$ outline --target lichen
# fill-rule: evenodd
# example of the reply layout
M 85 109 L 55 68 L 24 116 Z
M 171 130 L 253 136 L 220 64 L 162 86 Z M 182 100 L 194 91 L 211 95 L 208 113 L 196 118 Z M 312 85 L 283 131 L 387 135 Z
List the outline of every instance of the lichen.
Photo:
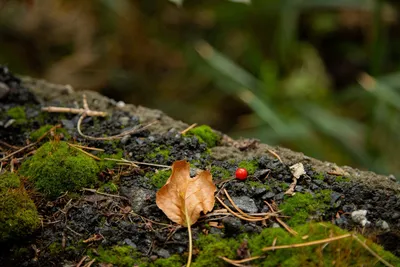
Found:
M 21 187 L 19 177 L 13 173 L 6 172 L 0 175 L 0 242 L 21 238 L 33 233 L 39 226 L 40 222 L 38 213 L 35 205 L 28 195 L 23 187 Z
M 94 159 L 74 149 L 70 148 L 66 142 L 60 141 L 61 142 L 52 141 L 44 144 L 37 150 L 34 156 L 23 162 L 20 169 L 20 173 L 31 180 L 39 191 L 52 198 L 59 196 L 62 193 L 66 191 L 74 191 L 79 190 L 83 187 L 89 187 L 95 184 L 97 180 L 97 173 L 99 172 L 99 168 Z
M 221 136 L 213 131 L 212 128 L 206 125 L 202 125 L 197 127 L 196 127 L 187 132 L 186 135 L 191 136 L 191 135 L 196 136 L 199 140 L 200 142 L 204 142 L 208 147 L 209 148 L 215 147 L 219 142 L 221 138 Z
M 249 175 L 253 175 L 258 168 L 258 164 L 257 160 L 245 160 L 238 163 L 238 165 L 239 168 L 245 168 L 247 171 Z
M 16 107 L 11 108 L 7 111 L 7 115 L 14 119 L 16 124 L 23 124 L 27 122 L 27 120 L 25 110 L 24 108 L 20 106 L 16 106 Z
M 150 179 L 150 184 L 156 187 L 156 188 L 160 188 L 165 185 L 166 182 L 171 175 L 172 171 L 170 170 L 159 170 L 155 172 L 149 172 L 145 175 Z
M 296 193 L 293 197 L 287 196 L 284 201 L 279 207 L 283 214 L 291 217 L 288 221 L 289 226 L 293 226 L 305 223 L 311 216 L 315 216 L 317 212 L 322 213 L 329 207 L 330 200 L 331 190 L 322 190 L 318 192 L 313 196 L 311 193 Z

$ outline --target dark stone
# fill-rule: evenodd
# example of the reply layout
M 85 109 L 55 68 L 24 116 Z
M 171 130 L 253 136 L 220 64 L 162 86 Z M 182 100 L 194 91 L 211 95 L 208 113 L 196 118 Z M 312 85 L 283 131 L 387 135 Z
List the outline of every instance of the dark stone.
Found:
M 235 236 L 241 233 L 242 224 L 240 219 L 235 217 L 227 217 L 222 220 L 222 222 L 224 225 L 224 231 L 226 236 L 229 237 Z

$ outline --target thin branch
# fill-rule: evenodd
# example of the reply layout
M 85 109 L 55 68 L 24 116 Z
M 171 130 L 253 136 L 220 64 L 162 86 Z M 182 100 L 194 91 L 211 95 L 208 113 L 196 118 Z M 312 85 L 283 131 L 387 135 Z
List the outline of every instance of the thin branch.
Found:
M 181 132 L 182 135 L 186 134 L 186 133 L 192 129 L 197 126 L 197 123 L 195 123 L 189 126 L 189 127 L 182 131 Z
M 329 238 L 303 243 L 292 244 L 288 245 L 274 246 L 262 248 L 262 251 L 266 251 L 282 249 L 293 248 L 305 247 L 315 245 L 327 243 L 338 240 L 350 237 L 353 235 L 349 233 L 350 234 L 346 234 L 339 236 Z

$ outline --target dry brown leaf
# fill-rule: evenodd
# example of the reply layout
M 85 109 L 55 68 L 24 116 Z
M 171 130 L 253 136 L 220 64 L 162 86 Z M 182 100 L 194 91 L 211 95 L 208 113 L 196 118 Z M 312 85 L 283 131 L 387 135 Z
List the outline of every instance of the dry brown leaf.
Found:
M 216 187 L 213 183 L 211 173 L 208 171 L 201 171 L 195 178 L 190 178 L 190 164 L 185 161 L 175 161 L 172 166 L 172 173 L 165 185 L 156 193 L 156 204 L 167 216 L 170 220 L 186 227 L 188 226 L 187 219 L 188 218 L 191 226 L 197 221 L 201 212 L 206 213 L 213 209 L 215 201 L 214 192 L 216 191 Z

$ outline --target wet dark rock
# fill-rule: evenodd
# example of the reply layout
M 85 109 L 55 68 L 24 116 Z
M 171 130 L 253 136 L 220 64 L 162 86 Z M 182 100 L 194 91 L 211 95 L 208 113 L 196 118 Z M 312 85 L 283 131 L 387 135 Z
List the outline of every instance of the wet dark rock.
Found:
M 282 192 L 280 193 L 276 195 L 275 195 L 274 199 L 277 201 L 279 201 L 283 200 L 284 196 L 284 192 Z
M 227 217 L 222 220 L 222 222 L 224 225 L 224 232 L 227 237 L 235 236 L 241 233 L 242 227 L 243 227 L 240 219 L 235 217 Z
M 124 242 L 127 246 L 128 245 L 133 248 L 136 249 L 137 247 L 135 243 L 133 243 L 131 239 L 126 238 L 125 240 L 124 238 Z
M 345 204 L 347 205 L 343 205 L 342 210 L 347 213 L 350 213 L 357 209 L 357 207 L 353 204 Z
M 258 180 L 263 181 L 270 172 L 270 170 L 268 169 L 265 169 L 261 170 L 257 170 L 253 175 L 253 177 L 257 179 Z
M 164 258 L 169 258 L 171 256 L 168 250 L 164 249 L 160 249 L 156 251 L 156 253 L 159 257 Z
M 332 192 L 331 195 L 331 201 L 330 203 L 332 207 L 338 200 L 339 200 L 342 195 L 341 194 L 336 192 Z
M 262 199 L 266 200 L 264 199 L 270 199 L 274 197 L 275 195 L 275 193 L 271 191 L 268 192 L 262 196 Z
M 297 192 L 302 192 L 304 189 L 304 187 L 299 185 L 296 185 L 295 190 Z
M 139 187 L 121 187 L 120 190 L 121 195 L 126 196 L 130 201 L 132 209 L 135 213 L 139 213 L 143 207 L 144 207 L 150 203 L 150 200 L 154 200 L 155 196 L 155 192 L 150 190 Z
M 258 209 L 256 205 L 254 200 L 247 196 L 242 196 L 238 197 L 232 197 L 233 202 L 237 205 L 237 207 L 241 209 L 243 211 L 249 213 L 257 213 L 258 211 Z M 225 201 L 226 204 L 231 208 L 233 208 L 229 201 Z

